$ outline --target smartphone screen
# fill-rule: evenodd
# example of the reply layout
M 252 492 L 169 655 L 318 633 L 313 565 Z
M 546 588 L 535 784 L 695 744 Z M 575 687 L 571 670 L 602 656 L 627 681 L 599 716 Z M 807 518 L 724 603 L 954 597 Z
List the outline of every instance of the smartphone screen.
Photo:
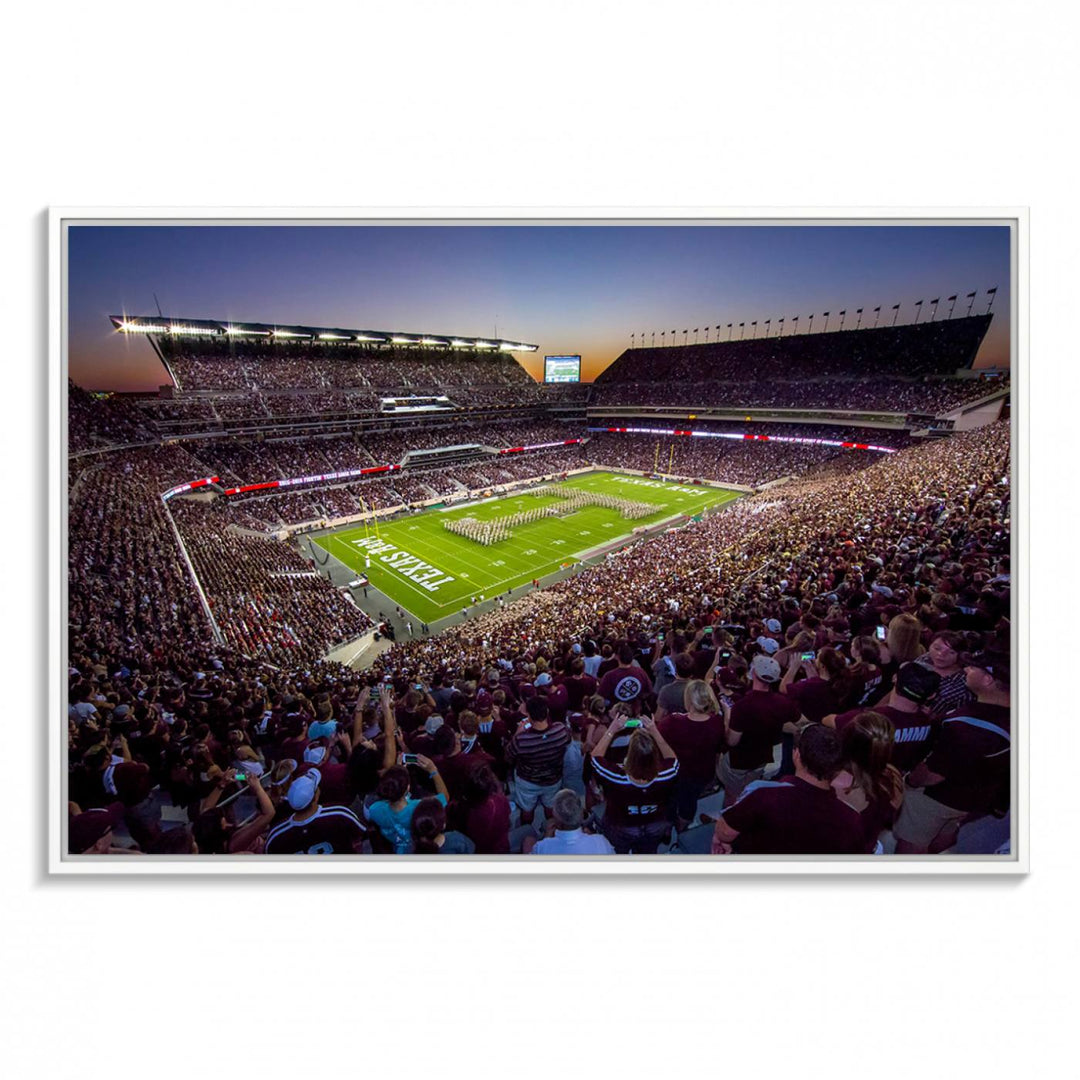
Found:
M 880 625 L 876 628 L 875 632 L 877 639 L 883 641 L 886 639 L 886 628 Z

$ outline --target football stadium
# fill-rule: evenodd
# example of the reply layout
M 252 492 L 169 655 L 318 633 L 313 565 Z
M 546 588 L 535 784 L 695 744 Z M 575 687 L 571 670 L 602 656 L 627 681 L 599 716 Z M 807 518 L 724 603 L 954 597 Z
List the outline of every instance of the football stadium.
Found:
M 232 321 L 211 310 L 102 317 L 101 334 L 147 351 L 161 370 L 157 392 L 114 393 L 68 383 L 68 851 L 79 857 L 136 849 L 149 855 L 562 856 L 989 856 L 1008 853 L 1010 810 L 1010 459 L 1008 370 L 974 366 L 995 318 L 993 288 L 932 299 L 626 335 L 627 346 L 592 382 L 580 379 L 580 356 L 550 356 L 550 378 L 539 382 L 523 366 L 539 346 L 450 327 L 434 331 Z

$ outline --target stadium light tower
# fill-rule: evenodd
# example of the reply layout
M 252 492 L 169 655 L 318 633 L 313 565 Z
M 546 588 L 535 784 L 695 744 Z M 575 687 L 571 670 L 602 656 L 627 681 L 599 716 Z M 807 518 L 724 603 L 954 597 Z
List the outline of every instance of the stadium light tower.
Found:
M 977 293 L 974 291 L 966 295 L 966 297 L 969 301 L 968 310 L 967 308 L 966 316 L 970 316 L 974 302 Z
M 936 311 L 940 301 L 940 298 L 936 298 L 931 301 L 931 322 L 935 321 Z
M 662 347 L 666 346 L 666 331 L 661 330 L 661 334 L 662 342 Z
M 825 324 L 823 332 L 828 332 L 828 327 L 830 312 L 827 311 L 822 314 L 825 319 Z
M 921 308 L 924 302 L 921 298 L 915 305 L 916 311 L 916 316 L 914 322 L 915 326 L 918 324 L 921 313 Z
M 672 337 L 672 343 L 673 347 L 676 343 L 676 330 L 673 329 L 670 333 L 671 333 Z
M 792 327 L 793 333 L 797 334 L 798 330 L 797 324 L 799 320 L 800 316 L 796 316 L 792 318 Z
M 739 325 L 740 331 L 740 340 L 742 340 L 744 335 L 744 329 L 745 323 L 741 321 Z
M 861 321 L 863 310 L 864 309 L 860 307 L 857 311 L 857 319 L 856 330 L 859 330 L 861 326 Z
M 733 325 L 730 321 L 727 325 L 728 335 L 728 341 L 732 340 L 731 339 L 732 333 L 732 327 Z
M 708 343 L 709 339 L 709 333 L 710 327 L 706 326 L 704 329 L 704 343 Z
M 892 309 L 894 313 L 892 322 L 892 326 L 896 325 L 899 310 L 901 305 L 899 304 L 895 304 Z
M 770 333 L 771 318 L 766 320 L 765 321 L 765 337 L 768 338 Z
M 947 298 L 950 305 L 947 317 L 947 321 L 951 319 L 957 298 L 958 298 L 956 294 Z
M 651 347 L 655 348 L 655 331 L 651 331 Z
M 840 324 L 839 328 L 841 332 L 843 329 L 846 316 L 846 309 L 840 311 Z
M 779 321 L 779 330 L 778 337 L 783 337 L 783 325 L 785 320 L 784 317 L 780 317 Z
M 683 332 L 684 340 L 684 348 L 688 343 L 688 337 L 689 329 L 684 328 Z
M 631 349 L 634 349 L 635 345 L 635 335 L 632 331 L 631 336 Z
M 814 314 L 810 314 L 808 322 L 809 324 L 808 329 L 808 333 L 812 333 L 812 327 L 814 318 Z
M 987 309 L 986 314 L 989 314 L 993 303 L 996 296 L 997 288 L 998 287 L 994 287 L 988 290 L 988 294 L 990 298 Z
M 752 337 L 756 339 L 756 328 L 758 324 L 756 320 L 751 322 L 752 330 Z

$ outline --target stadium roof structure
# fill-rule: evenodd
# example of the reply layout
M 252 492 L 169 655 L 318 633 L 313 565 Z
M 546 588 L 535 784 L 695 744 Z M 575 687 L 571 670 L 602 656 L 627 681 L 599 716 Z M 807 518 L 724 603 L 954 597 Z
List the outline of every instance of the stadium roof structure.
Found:
M 432 348 L 448 348 L 487 349 L 504 352 L 534 352 L 539 345 L 494 338 L 413 332 L 339 328 L 245 322 L 153 316 L 109 315 L 110 320 L 118 332 L 166 339 L 193 338 L 249 339 L 262 338 L 284 341 L 342 342 L 346 343 L 404 345 Z

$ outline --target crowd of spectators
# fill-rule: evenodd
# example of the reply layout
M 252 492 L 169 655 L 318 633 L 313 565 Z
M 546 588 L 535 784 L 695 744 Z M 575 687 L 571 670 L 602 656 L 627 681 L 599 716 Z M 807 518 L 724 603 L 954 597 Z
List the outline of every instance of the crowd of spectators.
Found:
M 670 347 L 648 347 L 628 349 L 595 379 L 598 387 L 618 383 L 692 383 L 700 379 L 758 383 L 775 380 L 885 377 L 890 379 L 950 375 L 963 367 L 970 366 L 993 317 L 986 315 L 915 324 L 813 334 L 794 334 Z
M 147 442 L 155 438 L 144 421 L 141 413 L 132 400 L 116 394 L 97 394 L 84 390 L 69 379 L 67 397 L 69 429 L 69 452 L 74 453 L 111 446 Z
M 320 389 L 366 387 L 393 391 L 407 389 L 416 391 L 452 387 L 529 385 L 533 380 L 510 354 L 487 350 L 453 349 L 440 350 L 388 346 L 370 347 L 278 342 L 268 347 L 263 343 L 199 339 L 197 350 L 184 341 L 162 343 L 168 361 L 182 390 L 242 390 Z
M 853 854 L 949 850 L 966 825 L 1006 813 L 1009 807 L 1009 448 L 1007 424 L 913 446 L 853 471 L 833 461 L 680 530 L 651 538 L 567 579 L 430 638 L 400 641 L 363 673 L 317 660 L 327 646 L 365 622 L 285 544 L 221 533 L 203 506 L 174 501 L 172 509 L 227 641 L 213 646 L 159 501 L 149 497 L 157 478 L 88 469 L 72 509 L 69 748 L 72 851 L 449 854 L 576 853 Z M 188 823 L 165 821 L 159 811 L 165 804 L 187 808 Z
M 280 540 L 237 534 L 214 521 L 214 508 L 175 500 L 170 508 L 215 620 L 227 643 L 241 652 L 279 665 L 310 664 L 335 647 L 359 636 L 374 625 L 362 611 L 321 577 L 293 546 Z
M 670 381 L 620 382 L 597 384 L 589 404 L 597 406 L 633 405 L 638 406 L 718 407 L 806 409 L 937 415 L 948 412 L 1008 386 L 1007 380 L 989 382 L 965 377 L 951 378 L 904 379 L 884 377 L 865 378 L 777 379 L 757 381 L 750 371 L 746 380 L 721 380 L 696 376 L 687 382 Z
M 849 468 L 861 468 L 873 463 L 879 452 L 820 445 L 777 442 L 745 441 L 703 437 L 668 437 L 593 431 L 587 450 L 588 459 L 612 466 L 738 484 L 756 488 L 784 477 L 796 476 L 831 461 L 841 461 Z M 719 431 L 837 440 L 900 448 L 910 443 L 906 432 L 871 429 L 836 429 L 814 425 L 779 425 L 745 424 L 737 426 L 697 423 L 694 430 Z

